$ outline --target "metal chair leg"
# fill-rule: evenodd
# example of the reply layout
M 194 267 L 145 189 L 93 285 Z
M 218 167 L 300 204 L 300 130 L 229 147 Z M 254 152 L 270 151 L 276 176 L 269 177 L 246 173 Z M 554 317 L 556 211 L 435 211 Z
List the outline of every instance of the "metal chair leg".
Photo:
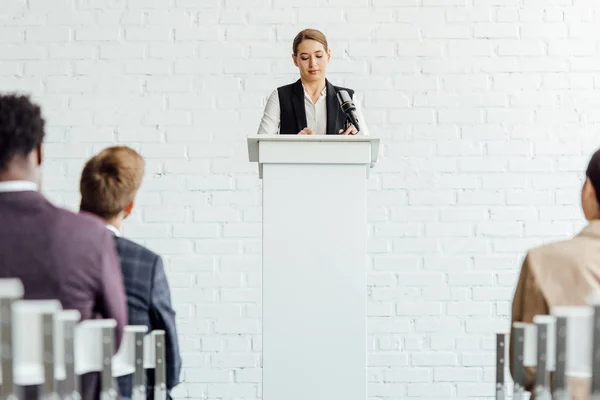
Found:
M 133 377 L 132 400 L 146 400 L 146 372 L 144 368 L 144 337 L 145 333 L 141 332 L 135 332 L 135 371 Z
M 524 367 L 523 363 L 524 359 L 524 327 L 513 327 L 513 331 L 512 340 L 514 340 L 513 353 L 511 356 L 513 361 L 514 369 L 514 373 L 513 400 L 523 400 L 524 392 Z
M 151 334 L 155 334 L 155 355 L 156 359 L 155 372 L 155 377 L 154 400 L 166 400 L 167 396 L 166 379 L 165 350 L 165 331 L 156 331 Z
M 113 400 L 117 399 L 117 392 L 114 387 L 114 382 L 112 374 L 112 358 L 114 351 L 114 328 L 102 328 L 103 354 L 102 353 L 103 362 L 103 369 L 101 373 L 101 389 L 100 400 Z
M 496 387 L 496 400 L 505 400 L 506 396 L 505 374 L 506 356 L 506 334 L 502 333 L 498 333 L 496 340 Z

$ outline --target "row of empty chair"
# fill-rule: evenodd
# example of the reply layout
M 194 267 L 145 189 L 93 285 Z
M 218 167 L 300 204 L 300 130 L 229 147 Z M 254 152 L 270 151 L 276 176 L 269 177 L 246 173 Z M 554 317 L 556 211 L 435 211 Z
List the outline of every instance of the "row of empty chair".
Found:
M 600 301 L 596 298 L 590 298 L 590 304 L 586 306 L 569 306 L 552 307 L 549 315 L 535 315 L 532 323 L 514 322 L 512 328 L 512 337 L 505 333 L 497 333 L 496 348 L 496 400 L 504 400 L 510 397 L 514 400 L 525 399 L 525 378 L 527 369 L 535 370 L 535 383 L 532 391 L 536 400 L 571 400 L 573 396 L 573 388 L 570 383 L 574 380 L 585 382 L 586 398 L 600 399 Z M 508 357 L 511 357 L 512 371 L 512 397 L 506 392 L 510 381 L 507 376 Z M 508 354 L 509 340 L 512 340 L 512 354 Z
M 23 300 L 23 285 L 19 279 L 0 279 L 0 400 L 9 399 L 17 400 L 22 398 L 23 387 L 38 387 L 39 399 L 80 399 L 80 375 L 97 371 L 101 377 L 101 399 L 117 399 L 115 378 L 133 374 L 133 400 L 146 400 L 146 369 L 153 369 L 155 378 L 154 400 L 163 400 L 167 399 L 165 368 L 165 340 L 164 331 L 147 332 L 147 326 L 126 326 L 119 350 L 115 353 L 115 333 L 116 321 L 112 319 L 101 319 L 80 321 L 80 313 L 75 310 L 63 310 L 58 300 Z

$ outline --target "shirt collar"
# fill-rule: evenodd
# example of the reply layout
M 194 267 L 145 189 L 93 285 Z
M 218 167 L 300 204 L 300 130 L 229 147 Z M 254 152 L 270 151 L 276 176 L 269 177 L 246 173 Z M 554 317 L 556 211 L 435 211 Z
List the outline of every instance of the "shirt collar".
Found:
M 327 85 L 326 84 L 320 94 L 320 96 L 324 96 L 326 93 L 327 89 Z M 306 96 L 309 98 L 310 98 L 310 96 L 306 90 L 306 89 L 303 84 L 302 85 L 305 95 Z
M 115 236 L 120 237 L 121 235 L 120 231 L 114 226 L 110 224 L 108 224 L 107 223 L 106 228 L 115 234 Z
M 24 181 L 16 180 L 14 181 L 8 181 L 0 182 L 0 192 L 12 192 L 33 191 L 37 191 L 38 188 L 37 184 L 31 181 Z

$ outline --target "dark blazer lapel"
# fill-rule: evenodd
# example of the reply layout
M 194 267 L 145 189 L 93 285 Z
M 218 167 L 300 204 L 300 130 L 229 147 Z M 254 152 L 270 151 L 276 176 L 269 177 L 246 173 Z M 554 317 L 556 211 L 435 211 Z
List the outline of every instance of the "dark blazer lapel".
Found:
M 338 134 L 335 127 L 338 119 L 340 110 L 339 103 L 337 100 L 334 86 L 326 79 L 326 109 L 327 113 L 326 134 Z
M 297 126 L 298 128 L 296 133 L 307 127 L 307 121 L 305 108 L 304 101 L 304 90 L 300 78 L 292 87 L 292 103 L 296 118 Z

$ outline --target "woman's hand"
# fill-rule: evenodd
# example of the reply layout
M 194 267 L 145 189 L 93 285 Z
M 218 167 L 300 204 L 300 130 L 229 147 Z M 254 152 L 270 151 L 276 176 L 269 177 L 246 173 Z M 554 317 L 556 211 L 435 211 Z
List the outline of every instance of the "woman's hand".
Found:
M 310 135 L 314 134 L 313 130 L 309 128 L 304 128 L 297 134 L 302 135 Z
M 345 131 L 342 129 L 340 129 L 338 133 L 344 135 L 356 135 L 358 132 L 354 125 L 350 125 Z

